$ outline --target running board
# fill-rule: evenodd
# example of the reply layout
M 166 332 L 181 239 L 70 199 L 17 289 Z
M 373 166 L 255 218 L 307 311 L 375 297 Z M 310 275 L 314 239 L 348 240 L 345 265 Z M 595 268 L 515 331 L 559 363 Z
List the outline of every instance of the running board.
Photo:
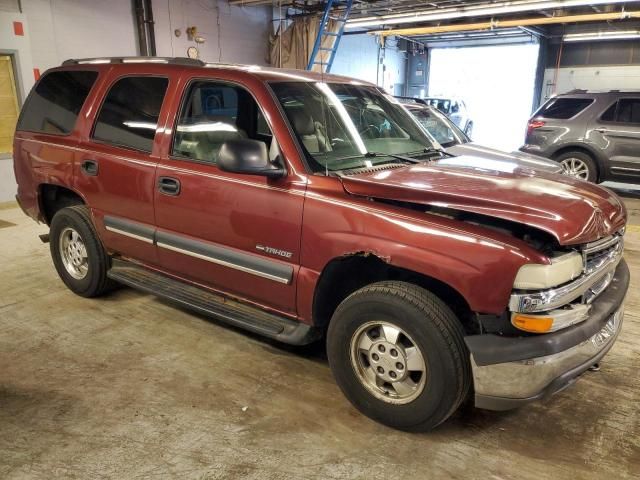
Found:
M 320 337 L 319 332 L 314 328 L 306 324 L 285 318 L 233 300 L 223 296 L 148 269 L 134 263 L 118 259 L 113 259 L 111 268 L 107 273 L 108 277 L 118 282 L 139 290 L 164 298 L 204 315 L 221 320 L 229 324 L 288 344 L 299 345 L 305 345 L 311 343 Z

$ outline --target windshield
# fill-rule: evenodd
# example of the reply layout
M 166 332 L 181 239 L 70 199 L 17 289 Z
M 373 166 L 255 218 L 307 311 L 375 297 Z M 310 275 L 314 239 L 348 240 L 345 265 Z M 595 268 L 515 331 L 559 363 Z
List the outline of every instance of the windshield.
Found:
M 442 146 L 446 148 L 463 143 L 467 143 L 471 140 L 452 122 L 445 115 L 434 109 L 421 106 L 408 107 L 410 112 L 414 115 L 422 127 L 426 129 L 428 133 L 436 139 Z
M 335 83 L 287 82 L 277 82 L 270 85 L 283 108 L 300 143 L 305 149 L 313 171 L 326 172 L 368 167 L 399 160 L 391 156 L 418 157 L 441 147 L 394 98 L 384 94 L 374 87 Z

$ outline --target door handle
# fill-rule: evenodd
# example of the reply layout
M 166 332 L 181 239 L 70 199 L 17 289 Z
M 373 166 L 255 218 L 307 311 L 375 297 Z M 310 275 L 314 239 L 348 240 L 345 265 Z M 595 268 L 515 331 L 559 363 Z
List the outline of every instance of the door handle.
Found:
M 158 188 L 160 192 L 166 195 L 175 196 L 179 195 L 181 187 L 179 180 L 171 177 L 159 177 L 158 182 Z
M 602 128 L 602 127 L 600 128 L 596 128 L 595 131 L 601 133 L 606 133 L 610 132 L 610 130 L 606 128 Z
M 98 162 L 95 160 L 86 160 L 82 162 L 81 166 L 81 170 L 85 175 L 90 176 L 96 176 L 98 175 L 99 167 Z

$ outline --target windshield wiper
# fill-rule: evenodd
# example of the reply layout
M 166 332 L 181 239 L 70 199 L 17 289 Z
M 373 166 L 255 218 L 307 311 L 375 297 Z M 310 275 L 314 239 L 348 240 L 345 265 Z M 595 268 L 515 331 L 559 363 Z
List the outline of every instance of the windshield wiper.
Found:
M 453 157 L 457 156 L 453 154 L 449 152 L 448 152 L 442 148 L 430 147 L 425 147 L 423 150 L 414 152 L 409 152 L 404 155 L 410 155 L 427 154 L 438 153 L 444 156 Z
M 422 163 L 424 160 L 420 160 L 406 156 L 388 153 L 368 152 L 363 155 L 366 158 L 389 157 L 402 161 L 413 164 Z

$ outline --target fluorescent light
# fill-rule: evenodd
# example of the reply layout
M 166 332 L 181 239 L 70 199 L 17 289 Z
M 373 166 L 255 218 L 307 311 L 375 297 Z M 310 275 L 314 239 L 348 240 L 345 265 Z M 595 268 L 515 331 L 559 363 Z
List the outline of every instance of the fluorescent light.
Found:
M 593 41 L 604 40 L 636 39 L 640 37 L 640 31 L 636 30 L 631 31 L 608 31 L 584 33 L 566 34 L 563 37 L 563 41 L 568 42 Z
M 588 5 L 629 3 L 634 0 L 617 0 L 612 1 L 602 0 L 559 0 L 555 1 L 521 0 L 522 1 L 498 2 L 488 5 L 484 5 L 426 10 L 404 13 L 356 18 L 348 21 L 346 25 L 349 28 L 355 28 L 386 25 L 393 25 L 406 23 L 425 22 L 452 19 L 466 18 L 476 16 L 488 16 L 548 9 L 584 6 Z

